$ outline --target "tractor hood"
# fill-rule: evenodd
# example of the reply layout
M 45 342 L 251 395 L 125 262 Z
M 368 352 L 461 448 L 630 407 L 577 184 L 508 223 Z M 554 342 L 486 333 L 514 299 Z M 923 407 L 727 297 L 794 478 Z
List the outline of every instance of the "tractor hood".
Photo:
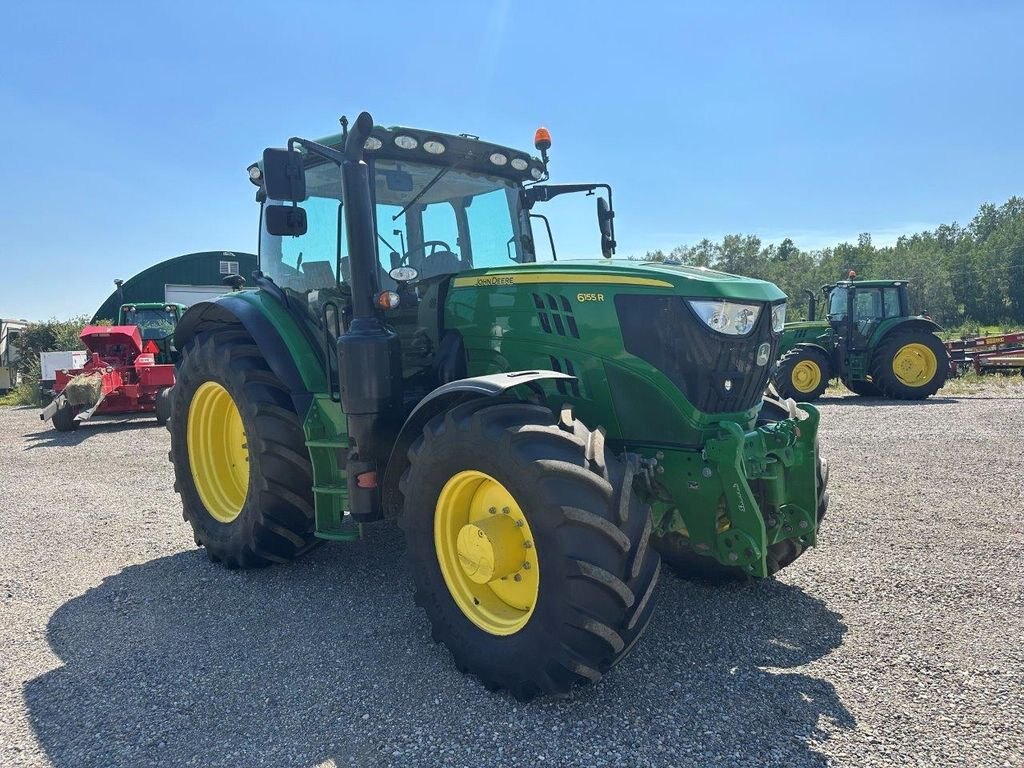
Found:
M 455 287 L 558 283 L 586 286 L 625 286 L 634 285 L 639 288 L 666 289 L 683 297 L 740 300 L 772 303 L 785 300 L 787 296 L 771 282 L 734 275 L 705 268 L 649 262 L 595 260 L 534 263 L 462 272 L 454 280 Z
M 86 326 L 80 334 L 80 338 L 87 350 L 103 355 L 108 353 L 111 348 L 117 347 L 129 354 L 136 355 L 142 352 L 142 342 L 138 326 Z

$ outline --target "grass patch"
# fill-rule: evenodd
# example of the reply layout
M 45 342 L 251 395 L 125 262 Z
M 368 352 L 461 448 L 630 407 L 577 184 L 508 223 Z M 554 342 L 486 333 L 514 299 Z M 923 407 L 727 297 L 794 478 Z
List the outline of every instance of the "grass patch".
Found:
M 40 406 L 38 380 L 34 379 L 28 379 L 21 382 L 18 386 L 0 398 L 0 406 Z
M 965 337 L 970 338 L 978 336 L 1007 334 L 1011 333 L 1020 332 L 1020 328 L 1014 328 L 1007 324 L 982 325 L 968 321 L 959 326 L 945 329 L 938 334 L 943 341 L 951 341 L 958 340 Z

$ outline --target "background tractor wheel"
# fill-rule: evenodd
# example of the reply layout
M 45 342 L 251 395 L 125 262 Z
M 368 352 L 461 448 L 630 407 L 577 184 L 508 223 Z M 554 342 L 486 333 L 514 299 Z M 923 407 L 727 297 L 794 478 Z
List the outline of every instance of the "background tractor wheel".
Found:
M 724 565 L 710 557 L 698 554 L 693 550 L 687 537 L 677 532 L 662 537 L 654 536 L 651 542 L 660 552 L 664 561 L 683 577 L 715 582 L 749 580 L 749 575 L 742 569 Z M 769 574 L 773 575 L 794 562 L 805 550 L 798 540 L 788 539 L 769 546 L 766 558 Z M 829 494 L 827 488 L 829 473 L 828 462 L 821 457 L 819 450 L 817 460 L 818 488 L 817 519 L 820 526 L 829 505 Z M 788 418 L 788 413 L 774 404 L 764 401 L 756 426 L 760 426 Z
M 937 336 L 927 331 L 908 330 L 903 332 L 897 331 L 884 338 L 873 355 L 872 380 L 886 396 L 896 399 L 923 399 L 933 395 L 944 385 L 949 372 L 949 358 L 944 346 Z
M 591 432 L 566 409 L 559 418 L 543 406 L 483 398 L 456 407 L 430 421 L 410 451 L 410 466 L 399 484 L 405 501 L 400 522 L 405 533 L 416 587 L 416 600 L 430 619 L 434 639 L 447 645 L 459 670 L 477 675 L 489 689 L 506 688 L 522 700 L 543 693 L 565 693 L 575 684 L 596 681 L 628 653 L 648 623 L 654 607 L 653 594 L 660 567 L 659 555 L 649 546 L 651 525 L 649 509 L 632 494 L 631 471 L 604 447 L 603 432 Z
M 155 401 L 155 415 L 157 424 L 162 426 L 167 424 L 171 416 L 171 406 L 172 388 L 169 387 L 159 391 Z
M 820 397 L 827 387 L 833 374 L 829 357 L 818 347 L 797 347 L 784 354 L 780 359 L 772 375 L 772 383 L 783 398 L 791 398 L 799 402 L 810 402 Z
M 76 412 L 73 406 L 69 403 L 65 401 L 56 411 L 51 418 L 52 425 L 57 431 L 64 432 L 75 430 L 79 427 L 80 422 L 75 421 Z
M 852 392 L 860 396 L 869 397 L 879 397 L 883 394 L 874 383 L 863 380 L 854 381 L 852 380 L 844 380 L 844 385 Z
M 254 567 L 293 560 L 315 544 L 311 468 L 300 420 L 295 411 L 288 390 L 272 372 L 250 335 L 240 329 L 230 327 L 196 335 L 185 347 L 172 391 L 171 450 L 169 455 L 175 470 L 175 489 L 181 497 L 184 517 L 192 526 L 196 542 L 206 548 L 211 559 L 232 567 Z

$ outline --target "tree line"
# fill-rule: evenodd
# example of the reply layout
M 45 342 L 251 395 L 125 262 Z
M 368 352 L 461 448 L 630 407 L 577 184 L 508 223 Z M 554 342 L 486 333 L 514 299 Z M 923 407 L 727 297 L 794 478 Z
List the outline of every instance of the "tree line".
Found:
M 985 203 L 966 227 L 955 223 L 939 225 L 935 230 L 901 236 L 893 246 L 875 247 L 869 234 L 861 234 L 855 244 L 845 242 L 818 250 L 801 250 L 789 237 L 777 244 L 765 244 L 754 235 L 727 235 L 719 243 L 705 239 L 694 245 L 680 245 L 668 251 L 658 250 L 648 252 L 643 259 L 659 261 L 674 260 L 689 266 L 699 266 L 772 281 L 790 297 L 789 319 L 804 318 L 807 306 L 805 291 L 845 278 L 851 269 L 862 279 L 907 279 L 913 313 L 926 313 L 947 328 L 983 325 L 1024 326 L 1024 198 L 1014 196 L 1000 206 Z

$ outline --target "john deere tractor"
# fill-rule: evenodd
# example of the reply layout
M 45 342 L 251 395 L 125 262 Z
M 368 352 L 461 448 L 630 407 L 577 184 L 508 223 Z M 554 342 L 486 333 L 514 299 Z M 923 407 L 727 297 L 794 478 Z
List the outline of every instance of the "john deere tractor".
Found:
M 848 389 L 859 395 L 909 400 L 928 398 L 943 386 L 950 371 L 949 356 L 936 333 L 942 328 L 925 316 L 910 314 L 906 281 L 857 280 L 851 271 L 850 279 L 823 286 L 825 319 L 817 319 L 818 300 L 814 292 L 808 290 L 808 320 L 786 324 L 780 346 L 778 364 L 772 375 L 772 382 L 780 395 L 802 402 L 812 401 L 821 396 L 833 378 L 841 379 Z
M 610 258 L 615 248 L 611 188 L 606 184 L 547 184 L 550 135 L 537 131 L 537 156 L 461 134 L 378 125 L 365 112 L 338 134 L 317 142 L 295 137 L 248 168 L 260 207 L 259 268 L 248 288 L 190 307 L 175 330 L 182 357 L 173 394 L 172 459 L 185 518 L 211 558 L 233 569 L 293 561 L 322 540 L 353 540 L 365 523 L 393 519 L 404 529 L 417 601 L 460 669 L 523 699 L 599 679 L 631 649 L 652 616 L 661 551 L 675 567 L 767 578 L 814 544 L 826 501 L 827 468 L 816 452 L 818 413 L 812 406 L 788 409 L 761 400 L 785 320 L 785 296 L 772 284 L 703 270 L 606 260 L 537 263 L 535 237 L 542 204 L 562 194 L 596 194 L 602 254 Z

